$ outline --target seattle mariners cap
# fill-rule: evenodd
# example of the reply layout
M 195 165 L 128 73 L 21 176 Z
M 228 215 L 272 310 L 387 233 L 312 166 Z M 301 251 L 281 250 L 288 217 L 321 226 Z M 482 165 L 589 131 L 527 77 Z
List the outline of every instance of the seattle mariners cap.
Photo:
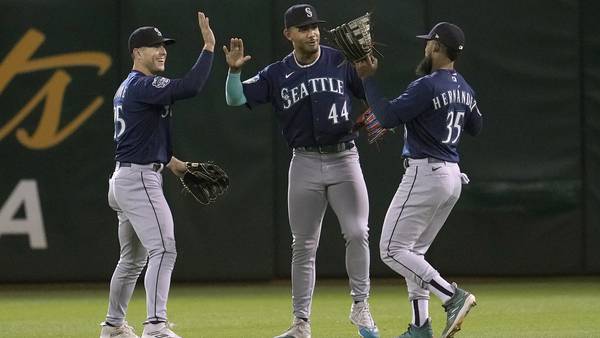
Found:
M 162 33 L 155 27 L 146 26 L 144 27 L 140 27 L 133 31 L 130 36 L 128 42 L 129 52 L 131 53 L 134 48 L 147 47 L 155 46 L 159 44 L 163 43 L 167 45 L 175 43 L 175 39 L 167 38 L 163 37 Z
M 284 14 L 284 20 L 285 28 L 289 28 L 293 26 L 299 27 L 317 23 L 324 23 L 325 21 L 317 19 L 319 18 L 315 9 L 312 5 L 308 4 L 300 4 L 289 7 Z
M 459 51 L 463 50 L 465 42 L 465 36 L 462 30 L 458 26 L 451 23 L 445 22 L 441 22 L 436 24 L 427 35 L 418 35 L 417 38 L 428 40 L 437 40 L 439 41 L 449 48 Z

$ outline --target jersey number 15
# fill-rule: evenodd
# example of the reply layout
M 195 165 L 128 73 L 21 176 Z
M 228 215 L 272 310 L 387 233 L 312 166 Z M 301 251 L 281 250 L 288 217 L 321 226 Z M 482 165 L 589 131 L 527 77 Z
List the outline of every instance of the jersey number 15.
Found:
M 123 118 L 121 117 L 122 113 L 122 107 L 119 103 L 119 105 L 114 105 L 114 139 L 115 141 L 124 133 L 125 129 L 125 122 Z

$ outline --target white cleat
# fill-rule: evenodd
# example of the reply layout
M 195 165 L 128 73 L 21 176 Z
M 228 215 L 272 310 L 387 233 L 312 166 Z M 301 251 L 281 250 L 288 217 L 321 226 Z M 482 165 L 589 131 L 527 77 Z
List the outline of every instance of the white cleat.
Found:
M 133 327 L 129 326 L 127 322 L 125 322 L 120 326 L 112 326 L 106 323 L 105 321 L 100 324 L 102 326 L 100 338 L 140 338 L 135 333 Z
M 173 325 L 167 322 L 159 322 L 161 323 L 154 324 L 150 323 L 144 324 L 144 328 L 142 338 L 183 338 L 171 331 L 171 328 Z
M 370 312 L 368 303 L 366 300 L 358 303 L 353 303 L 351 307 L 350 319 L 351 323 L 357 326 L 360 336 L 364 338 L 379 338 L 379 332 Z
M 311 330 L 310 323 L 298 318 L 294 318 L 292 325 L 287 331 L 282 334 L 273 338 L 311 338 Z

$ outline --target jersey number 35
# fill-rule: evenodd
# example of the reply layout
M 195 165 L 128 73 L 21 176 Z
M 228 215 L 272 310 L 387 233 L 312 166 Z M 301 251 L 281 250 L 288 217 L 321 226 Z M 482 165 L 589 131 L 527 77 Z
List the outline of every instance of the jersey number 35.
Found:
M 454 144 L 460 139 L 460 135 L 462 131 L 462 123 L 464 119 L 465 111 L 459 111 L 449 110 L 446 118 L 447 124 L 446 128 L 447 130 L 447 137 L 441 143 L 448 144 Z

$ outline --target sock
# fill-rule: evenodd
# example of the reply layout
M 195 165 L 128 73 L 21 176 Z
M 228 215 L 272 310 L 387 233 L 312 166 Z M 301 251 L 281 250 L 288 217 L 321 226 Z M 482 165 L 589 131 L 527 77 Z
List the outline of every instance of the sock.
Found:
M 430 281 L 428 286 L 428 290 L 433 293 L 445 304 L 454 294 L 454 287 L 449 283 L 438 275 L 438 276 L 434 278 Z
M 411 301 L 413 317 L 412 318 L 412 324 L 417 327 L 421 327 L 426 322 L 429 317 L 428 306 L 428 299 L 416 299 Z

